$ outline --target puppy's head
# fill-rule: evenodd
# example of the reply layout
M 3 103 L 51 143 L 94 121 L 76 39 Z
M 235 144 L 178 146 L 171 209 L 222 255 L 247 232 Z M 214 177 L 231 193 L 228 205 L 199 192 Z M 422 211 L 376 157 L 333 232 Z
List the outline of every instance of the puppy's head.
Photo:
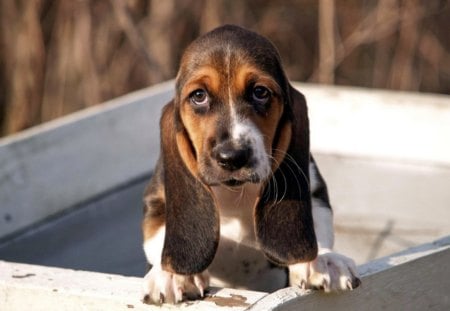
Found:
M 280 63 L 280 58 L 274 46 L 264 37 L 236 26 L 223 26 L 194 41 L 188 48 L 182 58 L 176 82 L 176 99 L 175 97 L 177 127 L 183 131 L 183 135 L 177 138 L 178 143 L 184 145 L 182 150 L 189 150 L 189 154 L 181 153 L 190 170 L 209 186 L 224 184 L 232 187 L 249 181 L 254 183 L 266 180 L 276 165 L 278 155 L 273 152 L 279 148 L 284 149 L 288 146 L 281 146 L 278 127 L 286 109 L 288 83 Z
M 161 121 L 162 161 L 164 172 L 166 204 L 167 221 L 162 263 L 166 270 L 184 274 L 198 273 L 206 269 L 214 257 L 219 238 L 219 214 L 209 187 L 220 185 L 236 186 L 249 182 L 253 183 L 264 182 L 259 200 L 255 205 L 255 234 L 266 256 L 276 263 L 283 265 L 312 260 L 318 254 L 312 219 L 308 174 L 309 152 L 309 127 L 306 102 L 302 94 L 291 87 L 284 74 L 277 51 L 268 40 L 254 33 L 235 26 L 223 26 L 194 41 L 183 55 L 177 77 L 175 98 L 164 109 Z

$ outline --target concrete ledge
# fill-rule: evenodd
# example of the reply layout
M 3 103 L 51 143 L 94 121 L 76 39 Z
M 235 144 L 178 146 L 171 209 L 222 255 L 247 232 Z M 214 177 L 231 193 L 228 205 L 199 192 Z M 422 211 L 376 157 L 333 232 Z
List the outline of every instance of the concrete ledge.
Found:
M 385 309 L 396 310 L 444 310 L 450 308 L 450 268 L 448 264 L 450 257 L 450 236 L 440 240 L 413 248 L 397 254 L 376 260 L 359 267 L 363 282 L 361 287 L 351 292 L 328 294 L 295 288 L 286 288 L 271 294 L 241 290 L 213 288 L 204 300 L 186 302 L 175 306 L 171 305 L 156 306 L 146 305 L 140 301 L 142 279 L 122 276 L 12 263 L 0 261 L 0 309 L 12 311 L 27 310 L 109 310 L 242 310 L 344 310 L 354 309 L 375 310 Z
M 0 261 L 0 310 L 17 311 L 29 310 L 38 311 L 63 310 L 68 311 L 91 310 L 107 311 L 122 310 L 162 310 L 159 306 L 148 305 L 141 302 L 143 278 L 138 278 L 98 273 L 14 263 Z M 237 310 L 244 310 L 267 294 L 265 293 L 239 290 L 212 288 L 206 299 L 202 301 L 188 302 L 176 306 L 170 305 L 164 305 L 164 310 Z
M 435 242 L 421 245 L 399 253 L 372 261 L 357 268 L 362 276 L 362 285 L 351 292 L 326 294 L 322 292 L 315 292 L 291 287 L 280 290 L 264 297 L 247 310 L 258 311 L 275 310 L 279 311 L 310 310 L 331 310 L 335 311 L 362 310 L 448 310 L 450 306 L 450 268 L 448 264 L 450 260 L 450 236 Z

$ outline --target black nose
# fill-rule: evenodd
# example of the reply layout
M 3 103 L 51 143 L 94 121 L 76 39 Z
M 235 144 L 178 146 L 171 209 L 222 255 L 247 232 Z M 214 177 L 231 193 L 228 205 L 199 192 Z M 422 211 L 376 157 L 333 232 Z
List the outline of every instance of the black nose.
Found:
M 234 171 L 239 169 L 245 166 L 249 161 L 251 154 L 251 150 L 248 148 L 237 148 L 230 146 L 222 146 L 216 150 L 215 155 L 216 160 L 219 166 L 220 166 L 226 170 L 230 171 Z

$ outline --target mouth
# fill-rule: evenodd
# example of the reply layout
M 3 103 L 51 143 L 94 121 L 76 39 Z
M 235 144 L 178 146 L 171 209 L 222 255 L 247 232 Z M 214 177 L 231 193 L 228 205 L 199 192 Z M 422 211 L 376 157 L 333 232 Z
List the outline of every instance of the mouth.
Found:
M 240 186 L 248 182 L 251 183 L 258 183 L 261 181 L 260 177 L 256 174 L 251 174 L 248 178 L 242 179 L 231 178 L 221 182 L 223 184 L 230 187 L 235 187 Z
M 235 187 L 243 185 L 246 181 L 238 180 L 232 178 L 232 179 L 227 180 L 222 183 L 225 185 L 231 187 Z

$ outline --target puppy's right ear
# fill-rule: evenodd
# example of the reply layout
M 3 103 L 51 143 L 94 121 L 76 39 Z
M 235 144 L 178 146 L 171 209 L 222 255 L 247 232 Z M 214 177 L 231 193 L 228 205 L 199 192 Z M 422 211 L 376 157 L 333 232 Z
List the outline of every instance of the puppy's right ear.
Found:
M 193 159 L 192 151 L 190 147 L 189 140 L 183 126 L 179 124 L 177 109 L 173 101 L 165 106 L 161 120 L 161 146 L 164 175 L 164 183 L 166 203 L 166 231 L 161 263 L 164 270 L 185 275 L 197 274 L 205 270 L 211 263 L 215 255 L 219 238 L 219 219 L 211 193 L 189 169 L 183 158 Z

